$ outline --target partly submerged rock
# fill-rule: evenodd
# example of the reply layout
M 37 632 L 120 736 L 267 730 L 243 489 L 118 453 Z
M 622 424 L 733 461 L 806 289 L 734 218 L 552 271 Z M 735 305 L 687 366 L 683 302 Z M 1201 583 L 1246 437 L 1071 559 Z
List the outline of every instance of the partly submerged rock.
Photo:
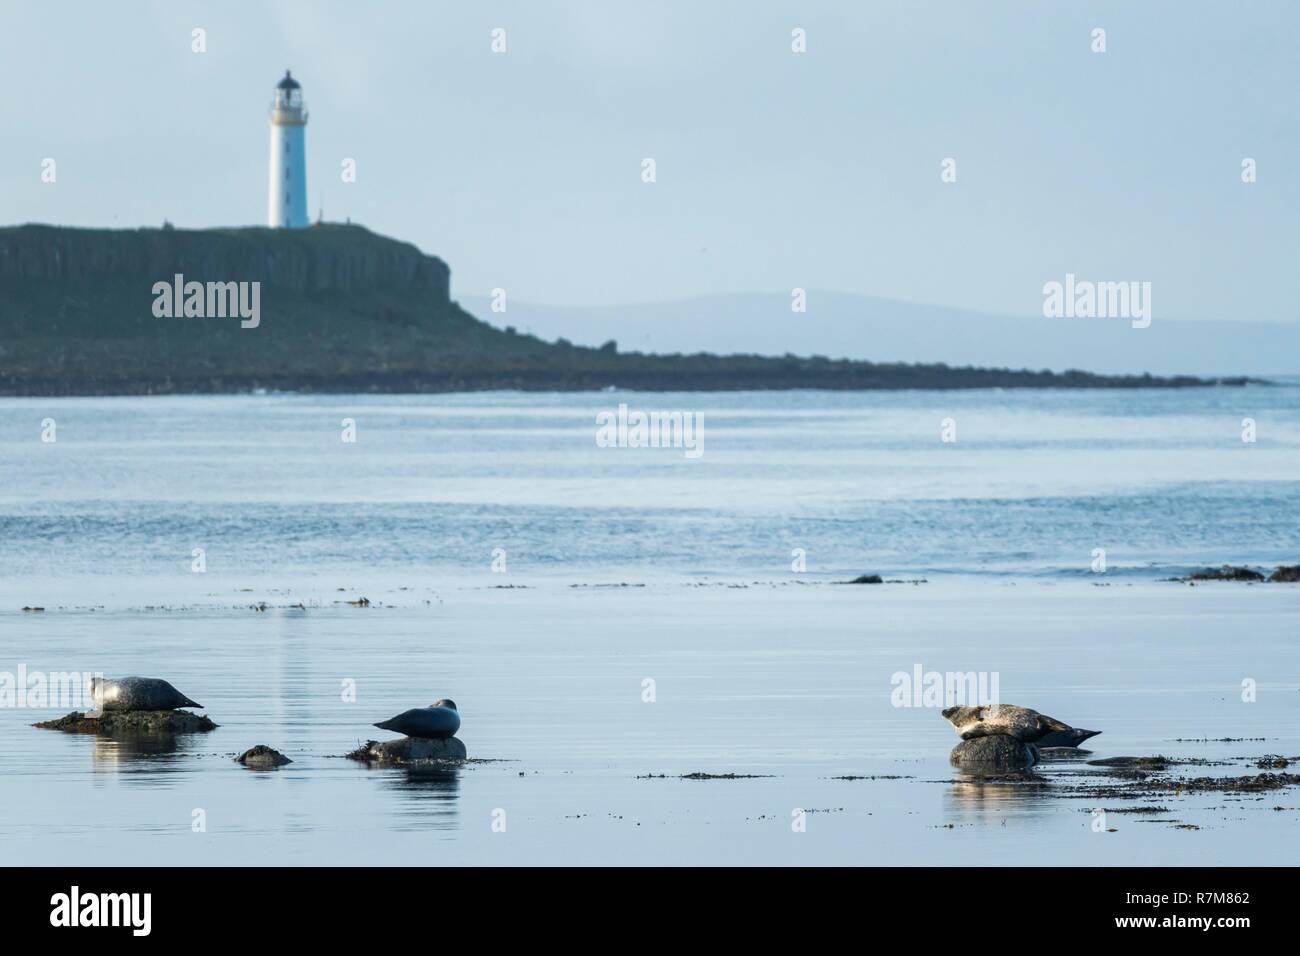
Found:
M 253 769 L 269 769 L 292 763 L 290 759 L 267 745 L 258 745 L 239 755 L 234 761 Z
M 1276 583 L 1300 583 L 1300 564 L 1289 566 L 1280 566 L 1276 568 L 1269 578 L 1269 582 Z
M 361 747 L 345 756 L 349 758 L 367 763 L 397 765 L 426 763 L 440 761 L 467 760 L 467 748 L 459 738 L 431 739 L 405 737 L 400 739 L 386 742 L 368 741 Z
M 955 766 L 971 770 L 1014 770 L 1027 768 L 1035 764 L 1038 758 L 1037 747 L 1024 743 L 1011 736 L 998 734 L 976 737 L 964 740 L 951 750 L 950 762 Z
M 1176 765 L 1180 762 L 1162 755 L 1136 757 L 1132 756 L 1119 756 L 1088 761 L 1089 765 L 1101 767 L 1155 771 L 1163 771 L 1172 765 Z
M 884 583 L 883 579 L 880 575 L 872 574 L 863 574 L 850 581 L 838 583 L 857 584 L 880 584 Z
M 1256 582 L 1265 581 L 1265 575 L 1249 567 L 1225 565 L 1219 568 L 1208 568 L 1193 572 L 1179 581 L 1212 581 L 1216 580 Z
M 217 725 L 205 715 L 198 715 L 182 710 L 109 712 L 97 717 L 78 712 L 74 712 L 57 719 L 33 724 L 38 728 L 59 730 L 64 732 L 109 735 L 138 734 L 182 734 L 206 732 L 216 729 Z

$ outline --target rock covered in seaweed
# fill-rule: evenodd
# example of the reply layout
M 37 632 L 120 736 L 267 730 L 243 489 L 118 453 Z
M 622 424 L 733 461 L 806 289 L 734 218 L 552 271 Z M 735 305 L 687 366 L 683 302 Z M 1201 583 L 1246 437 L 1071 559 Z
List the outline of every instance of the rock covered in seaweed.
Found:
M 459 738 L 427 739 L 405 737 L 400 739 L 386 742 L 368 741 L 361 747 L 345 756 L 351 759 L 371 764 L 390 765 L 404 765 L 468 759 L 465 744 Z
M 33 724 L 37 728 L 58 730 L 71 733 L 99 734 L 108 736 L 130 734 L 182 734 L 208 732 L 218 728 L 215 723 L 205 715 L 197 715 L 183 710 L 156 710 L 148 711 L 109 712 L 97 717 L 80 712 L 74 712 L 57 719 Z

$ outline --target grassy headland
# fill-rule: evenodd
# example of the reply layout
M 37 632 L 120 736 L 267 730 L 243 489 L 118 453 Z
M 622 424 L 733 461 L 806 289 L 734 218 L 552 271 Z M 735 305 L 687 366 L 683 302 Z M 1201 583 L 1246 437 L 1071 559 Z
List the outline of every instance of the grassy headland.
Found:
M 1245 379 L 1164 378 L 853 361 L 818 357 L 735 355 L 655 355 L 553 343 L 484 324 L 452 301 L 447 264 L 411 246 L 352 225 L 325 224 L 299 230 L 257 228 L 97 230 L 34 225 L 0 228 L 0 395 L 65 395 L 232 392 L 259 389 L 327 392 L 433 392 L 493 389 L 590 390 L 611 387 L 654 390 L 1175 387 L 1245 383 Z M 242 328 L 238 317 L 156 317 L 154 284 L 171 283 L 177 273 L 188 282 L 260 282 L 260 320 L 256 328 Z

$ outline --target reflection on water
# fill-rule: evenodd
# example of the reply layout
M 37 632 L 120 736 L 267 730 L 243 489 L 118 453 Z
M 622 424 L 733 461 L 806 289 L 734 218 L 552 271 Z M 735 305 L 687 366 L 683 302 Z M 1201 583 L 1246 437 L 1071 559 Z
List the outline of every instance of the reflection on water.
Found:
M 1032 769 L 1012 773 L 986 774 L 958 771 L 946 795 L 945 805 L 952 818 L 961 818 L 962 822 L 979 820 L 984 823 L 1001 824 L 1002 818 L 996 815 L 998 811 L 1011 812 L 1018 814 L 1041 814 L 1047 811 L 1045 796 L 1053 795 L 1054 789 L 1048 780 Z
M 1068 748 L 1055 748 L 1040 752 L 1040 761 L 1033 768 L 1019 771 L 983 774 L 966 770 L 956 771 L 945 801 L 952 819 L 964 822 L 979 821 L 984 824 L 1003 825 L 1009 813 L 1021 817 L 1059 812 L 1076 793 L 1079 784 L 1086 784 L 1099 774 L 1085 764 L 1093 751 Z
M 121 763 L 138 759 L 163 756 L 176 753 L 180 748 L 181 738 L 177 735 L 164 732 L 108 736 L 95 734 L 92 752 L 96 770 L 116 770 Z
M 1094 752 L 1092 750 L 1075 748 L 1049 748 L 1047 749 L 1040 749 L 1039 754 L 1040 763 L 1067 764 L 1077 764 L 1084 763 L 1091 758 Z
M 404 822 L 393 825 L 395 829 L 454 829 L 458 827 L 458 799 L 460 795 L 460 768 L 453 764 L 434 766 L 379 770 L 381 787 L 398 797 L 397 812 Z

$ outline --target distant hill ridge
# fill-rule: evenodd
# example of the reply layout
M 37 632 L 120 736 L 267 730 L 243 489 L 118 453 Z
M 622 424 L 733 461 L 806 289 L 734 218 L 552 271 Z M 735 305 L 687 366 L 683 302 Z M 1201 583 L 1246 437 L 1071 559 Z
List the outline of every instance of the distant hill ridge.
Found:
M 806 291 L 807 312 L 792 313 L 790 291 L 728 293 L 634 304 L 578 306 L 546 305 L 512 297 L 507 315 L 489 312 L 487 297 L 463 296 L 461 304 L 494 324 L 508 323 L 548 340 L 561 335 L 577 344 L 595 345 L 613 336 L 625 348 L 665 354 L 685 349 L 723 354 L 741 350 L 764 355 L 819 354 L 881 362 L 916 362 L 1037 369 L 1082 368 L 1108 375 L 1134 374 L 1220 376 L 1250 375 L 1272 379 L 1300 375 L 1300 321 L 1272 321 L 1246 316 L 1191 319 L 1171 316 L 1158 306 L 1150 327 L 1135 330 L 1128 319 L 1048 318 L 1040 314 L 994 314 L 953 307 L 811 288 Z M 1033 306 L 1042 305 L 1036 289 L 1029 289 Z
M 653 355 L 548 342 L 481 322 L 450 299 L 450 268 L 413 246 L 352 225 L 324 224 L 296 230 L 258 228 L 101 230 L 34 225 L 0 228 L 0 394 L 22 395 L 232 392 L 258 388 L 334 392 L 429 392 L 492 389 L 584 390 L 614 387 L 655 390 L 980 388 L 984 387 L 1166 387 L 1245 383 L 1245 379 L 1162 378 L 1020 371 L 811 358 L 744 355 Z M 159 317 L 155 312 L 155 284 L 172 282 L 179 273 L 187 283 L 259 283 L 260 322 L 253 329 L 227 317 Z

